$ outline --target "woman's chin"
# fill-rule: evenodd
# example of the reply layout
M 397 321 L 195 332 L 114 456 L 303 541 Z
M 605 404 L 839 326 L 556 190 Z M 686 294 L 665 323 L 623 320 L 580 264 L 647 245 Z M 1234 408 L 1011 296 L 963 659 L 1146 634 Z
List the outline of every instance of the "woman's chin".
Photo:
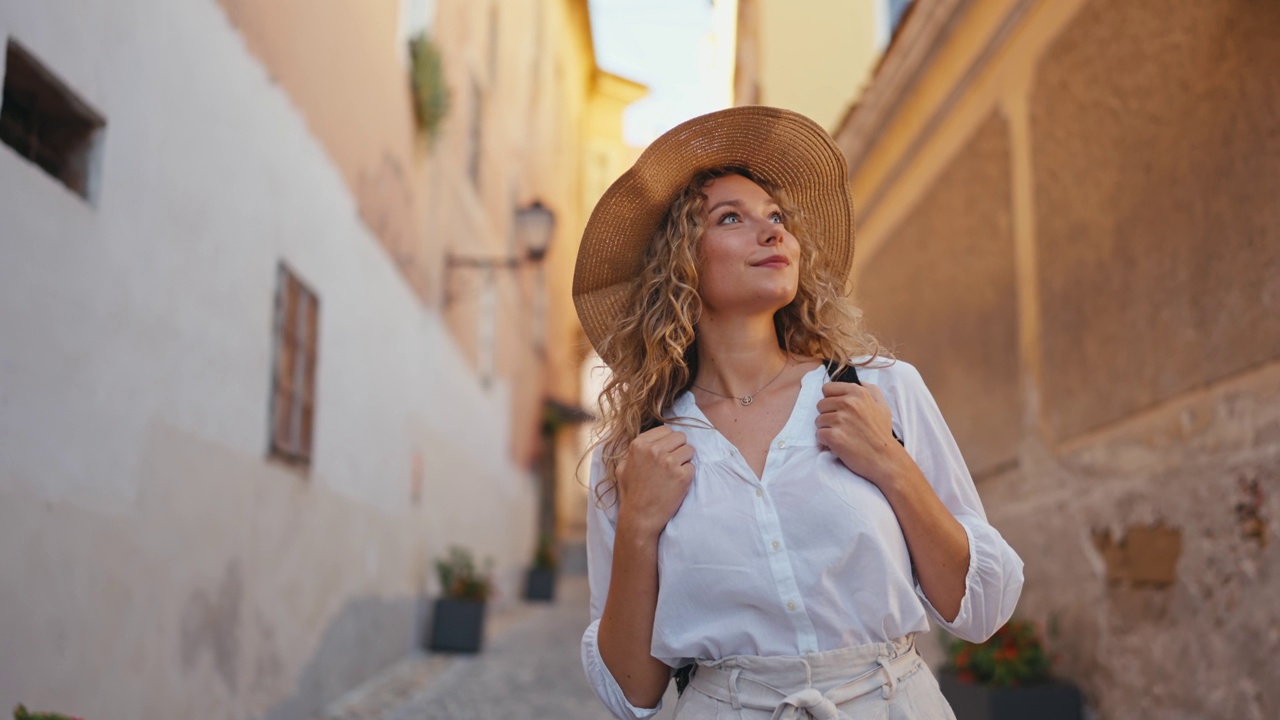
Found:
M 795 287 L 778 287 L 766 289 L 754 297 L 744 300 L 741 307 L 749 312 L 757 311 L 761 314 L 772 314 L 792 303 L 797 295 Z
M 750 315 L 770 315 L 792 303 L 797 295 L 797 288 L 791 283 L 781 283 L 757 284 L 748 288 L 740 288 L 738 292 L 721 294 L 703 292 L 703 312 L 715 314 Z
M 772 290 L 768 295 L 771 302 L 777 305 L 775 309 L 780 309 L 788 305 L 794 301 L 798 293 L 798 289 L 793 285 L 789 284 L 770 289 Z

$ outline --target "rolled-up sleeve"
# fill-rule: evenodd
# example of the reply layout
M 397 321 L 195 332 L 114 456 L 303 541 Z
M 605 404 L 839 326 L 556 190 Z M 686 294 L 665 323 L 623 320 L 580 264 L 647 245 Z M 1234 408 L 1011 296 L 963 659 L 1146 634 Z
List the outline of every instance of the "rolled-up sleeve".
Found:
M 961 606 L 955 618 L 949 622 L 933 607 L 917 582 L 915 589 L 930 615 L 939 625 L 955 636 L 971 642 L 983 642 L 1007 622 L 1013 613 L 1023 585 L 1023 562 L 1014 550 L 988 521 L 976 488 L 959 449 L 934 400 L 915 368 L 899 361 L 903 380 L 897 400 L 906 447 L 944 504 L 963 527 L 968 540 L 969 562 Z
M 989 638 L 1012 617 L 1023 583 L 1023 562 L 995 529 L 983 520 L 970 517 L 956 516 L 967 534 L 970 551 L 970 561 L 966 576 L 966 586 L 960 609 L 955 618 L 949 622 L 933 607 L 917 582 L 915 589 L 932 618 L 942 627 L 955 636 L 971 642 L 982 642 Z
M 588 626 L 582 640 L 581 652 L 584 671 L 597 696 L 615 718 L 622 720 L 633 720 L 651 717 L 662 708 L 661 700 L 655 708 L 638 708 L 629 703 L 620 687 L 600 657 L 597 639 L 600 618 L 594 618 Z
M 612 498 L 606 497 L 603 503 L 597 501 L 596 488 L 604 474 L 600 448 L 596 447 L 591 464 L 587 519 L 587 554 L 590 591 L 590 622 L 584 633 L 581 644 L 581 655 L 584 672 L 595 693 L 612 715 L 620 720 L 637 720 L 653 716 L 662 708 L 661 700 L 655 708 L 637 708 L 630 703 L 600 656 L 598 641 L 599 625 L 610 583 L 615 527 L 615 519 L 606 507 L 600 507 Z

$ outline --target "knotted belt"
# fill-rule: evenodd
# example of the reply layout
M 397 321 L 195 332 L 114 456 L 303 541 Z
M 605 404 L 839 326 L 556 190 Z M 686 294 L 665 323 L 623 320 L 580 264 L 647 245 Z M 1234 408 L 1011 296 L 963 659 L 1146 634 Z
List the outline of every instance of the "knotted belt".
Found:
M 896 691 L 898 681 L 916 670 L 923 661 L 912 643 L 907 649 L 895 657 L 880 656 L 874 665 L 851 679 L 831 688 L 824 693 L 811 685 L 794 691 L 775 687 L 767 682 L 767 678 L 755 676 L 739 667 L 722 667 L 715 665 L 699 665 L 693 674 L 689 687 L 719 701 L 731 704 L 734 709 L 773 710 L 772 720 L 850 720 L 836 707 L 880 688 L 884 699 L 891 699 Z M 765 689 L 778 699 L 767 702 L 744 700 L 740 691 L 742 683 L 750 683 L 754 686 Z

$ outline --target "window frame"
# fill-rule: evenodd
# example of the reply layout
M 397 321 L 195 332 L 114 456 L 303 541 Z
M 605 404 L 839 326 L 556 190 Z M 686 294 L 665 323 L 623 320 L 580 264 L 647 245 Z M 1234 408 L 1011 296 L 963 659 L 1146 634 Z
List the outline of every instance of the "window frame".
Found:
M 91 205 L 96 204 L 103 140 L 106 122 L 74 89 L 32 52 L 10 36 L 4 46 L 4 60 L 0 69 L 0 142 L 20 157 L 34 165 Z
M 284 263 L 280 262 L 277 267 L 272 337 L 271 389 L 269 399 L 268 456 L 293 465 L 309 466 L 313 455 L 320 320 L 320 301 L 318 295 Z

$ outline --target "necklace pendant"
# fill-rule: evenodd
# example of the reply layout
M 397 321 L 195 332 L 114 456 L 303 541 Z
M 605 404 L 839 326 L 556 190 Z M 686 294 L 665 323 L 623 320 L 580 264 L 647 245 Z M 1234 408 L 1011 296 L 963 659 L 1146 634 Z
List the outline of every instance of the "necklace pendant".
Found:
M 750 406 L 753 402 L 754 397 L 751 395 L 739 397 L 739 401 L 743 407 Z

